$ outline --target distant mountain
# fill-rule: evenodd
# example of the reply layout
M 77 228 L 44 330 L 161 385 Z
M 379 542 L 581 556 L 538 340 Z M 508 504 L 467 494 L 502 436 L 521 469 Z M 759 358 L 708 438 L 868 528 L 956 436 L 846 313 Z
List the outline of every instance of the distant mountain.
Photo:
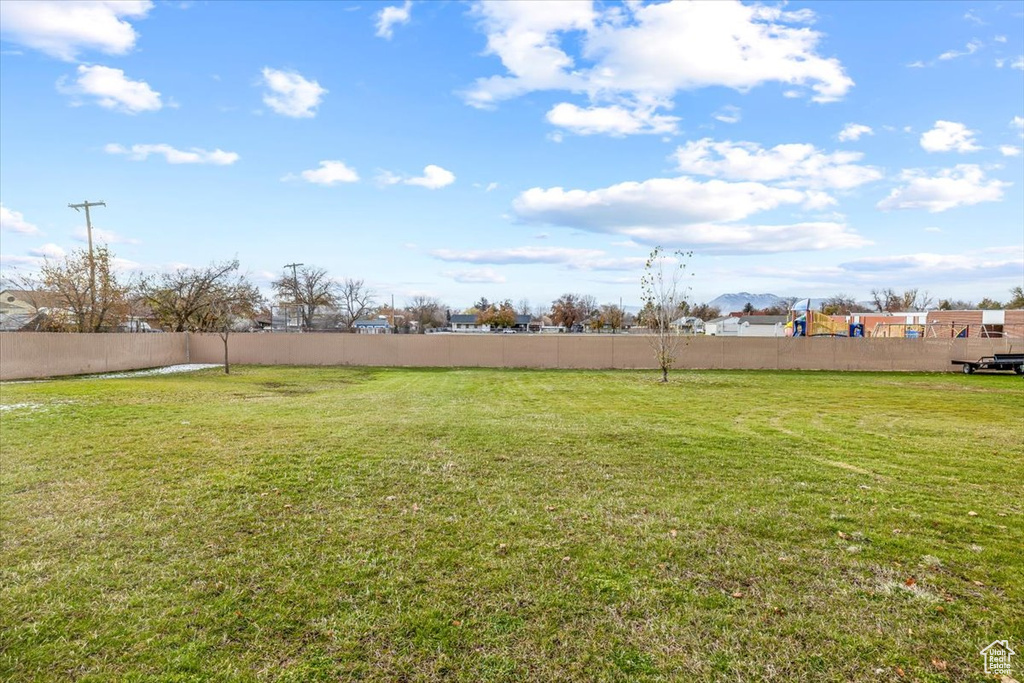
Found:
M 723 294 L 710 301 L 709 305 L 717 307 L 725 314 L 742 311 L 749 302 L 755 309 L 763 309 L 783 302 L 784 298 L 770 293 L 756 294 L 745 292 Z

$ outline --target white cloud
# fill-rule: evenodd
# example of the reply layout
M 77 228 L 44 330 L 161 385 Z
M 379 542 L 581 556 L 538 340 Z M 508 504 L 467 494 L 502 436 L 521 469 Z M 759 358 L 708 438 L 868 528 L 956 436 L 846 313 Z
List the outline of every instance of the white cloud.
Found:
M 929 176 L 923 171 L 918 169 L 904 170 L 900 178 L 907 184 L 893 190 L 888 197 L 878 203 L 877 207 L 882 210 L 905 209 L 922 209 L 935 213 L 962 206 L 974 205 L 982 202 L 1001 201 L 1003 197 L 1003 189 L 1011 184 L 993 179 L 986 179 L 984 172 L 979 166 L 971 164 L 962 164 L 950 169 L 943 169 L 935 176 Z
M 635 240 L 651 246 L 660 245 L 668 247 L 690 248 L 705 253 L 737 254 L 752 253 L 775 253 L 799 251 L 814 251 L 863 247 L 872 243 L 841 224 L 827 221 L 777 225 L 723 224 L 697 224 L 666 228 L 643 227 L 629 228 L 620 231 Z
M 491 182 L 485 187 L 485 192 L 490 192 L 496 189 L 498 189 L 499 185 L 497 182 Z
M 925 68 L 929 65 L 920 60 L 917 60 L 906 65 L 908 69 L 909 68 Z
M 406 0 L 402 6 L 389 6 L 382 9 L 377 15 L 377 27 L 376 36 L 390 40 L 393 35 L 393 27 L 396 25 L 403 25 L 409 23 L 411 16 L 411 8 L 412 4 L 411 0 Z
M 89 2 L 73 2 L 59 0 L 30 2 L 0 2 L 0 30 L 6 40 L 35 49 L 62 60 L 73 62 L 80 51 L 95 50 L 106 54 L 124 55 L 134 47 L 138 35 L 127 19 L 143 19 L 154 5 L 147 0 L 101 0 Z
M 1008 38 L 1004 35 L 998 35 L 994 37 L 994 41 L 1000 43 L 1006 43 Z
M 187 150 L 179 150 L 167 144 L 135 144 L 128 148 L 116 143 L 110 143 L 103 148 L 109 154 L 118 154 L 127 155 L 134 160 L 145 160 L 151 155 L 163 155 L 166 161 L 171 164 L 197 164 L 230 165 L 236 162 L 240 157 L 236 152 L 228 152 L 218 149 L 209 151 L 194 147 Z
M 722 122 L 731 124 L 741 122 L 742 116 L 740 108 L 732 105 L 726 105 L 719 110 L 714 116 L 715 119 Z
M 21 212 L 12 210 L 0 204 L 0 231 L 7 232 L 13 232 L 30 235 L 40 233 L 39 228 L 26 220 Z
M 269 90 L 263 94 L 263 102 L 275 112 L 282 115 L 295 118 L 313 118 L 323 96 L 329 92 L 314 80 L 308 80 L 296 72 L 273 69 L 265 66 L 262 71 L 263 83 Z
M 877 287 L 880 283 L 890 286 L 910 286 L 935 285 L 946 287 L 952 282 L 982 282 L 991 287 L 995 282 L 1010 284 L 1018 282 L 1024 265 L 1024 247 L 1018 245 L 950 254 L 916 253 L 877 257 L 865 257 L 844 262 L 837 265 L 812 265 L 781 268 L 776 266 L 755 266 L 745 269 L 742 274 L 784 279 L 823 287 L 861 285 L 865 287 Z M 741 273 L 728 273 L 733 276 Z
M 127 78 L 123 70 L 109 67 L 78 65 L 77 70 L 78 76 L 76 81 L 70 84 L 63 77 L 58 81 L 57 87 L 60 92 L 76 97 L 92 97 L 99 106 L 124 113 L 135 114 L 140 112 L 160 110 L 163 106 L 160 93 L 154 90 L 144 81 L 134 81 Z
M 1021 155 L 1022 149 L 1019 147 L 1008 145 L 1001 145 L 999 149 L 1002 155 L 1008 157 L 1015 157 Z
M 402 182 L 402 177 L 387 170 L 379 170 L 375 178 L 375 182 L 380 186 L 388 186 L 398 184 Z
M 592 124 L 593 132 L 649 132 L 653 124 L 636 126 L 638 105 L 650 107 L 649 120 L 655 109 L 668 106 L 677 92 L 719 85 L 741 91 L 772 82 L 811 89 L 814 101 L 825 102 L 841 99 L 853 84 L 837 59 L 821 57 L 817 52 L 820 33 L 803 25 L 815 17 L 809 10 L 790 12 L 732 1 L 693 3 L 636 3 L 596 8 L 591 1 L 570 0 L 566 2 L 477 2 L 472 8 L 487 36 L 487 52 L 500 58 L 506 73 L 480 79 L 464 94 L 469 105 L 492 108 L 498 102 L 534 91 L 556 90 L 587 94 L 591 108 L 560 109 L 558 113 L 575 121 L 588 114 L 592 117 L 616 117 L 618 124 Z M 579 64 L 568 53 L 562 38 L 579 39 Z M 662 119 L 656 126 L 668 126 L 670 122 Z
M 973 54 L 984 45 L 979 41 L 973 40 L 966 44 L 963 51 L 950 50 L 939 55 L 938 59 L 944 61 L 954 59 L 963 56 L 967 56 Z
M 1024 71 L 1024 56 L 1019 56 L 1010 66 L 1011 68 Z
M 941 228 L 932 226 L 930 227 L 923 228 L 925 232 L 934 233 L 942 233 L 944 232 Z
M 429 254 L 441 260 L 459 262 L 496 265 L 545 263 L 546 264 L 561 264 L 586 261 L 606 256 L 603 250 L 554 247 L 539 247 L 527 246 L 525 247 L 481 250 L 468 250 L 434 249 Z
M 692 141 L 677 149 L 674 155 L 678 168 L 683 172 L 729 179 L 765 182 L 778 181 L 785 185 L 821 188 L 848 189 L 882 178 L 882 174 L 877 168 L 855 164 L 864 157 L 862 153 L 841 151 L 825 154 L 809 144 L 782 144 L 766 150 L 754 142 L 716 142 L 706 138 L 698 141 Z
M 963 123 L 939 120 L 935 124 L 934 128 L 922 134 L 920 141 L 921 147 L 929 152 L 941 152 L 956 151 L 962 153 L 977 151 L 981 149 L 975 142 L 974 137 L 976 131 L 969 130 Z
M 481 250 L 459 250 L 441 249 L 431 251 L 431 256 L 446 261 L 493 265 L 532 264 L 560 265 L 570 270 L 639 270 L 646 264 L 646 256 L 628 257 L 610 257 L 604 250 L 555 247 L 527 247 Z
M 865 124 L 848 123 L 838 135 L 839 141 L 855 141 L 864 135 L 874 135 L 873 129 Z
M 359 177 L 356 171 L 346 165 L 343 161 L 335 160 L 325 160 L 319 162 L 319 168 L 304 170 L 299 174 L 302 179 L 308 182 L 325 186 L 331 186 L 341 183 L 353 183 L 358 181 Z M 288 175 L 283 179 L 288 180 L 293 179 L 293 175 Z
M 58 245 L 53 243 L 48 243 L 36 248 L 29 249 L 29 254 L 33 256 L 40 257 L 44 259 L 58 260 L 64 258 L 66 254 L 66 251 Z
M 1011 121 L 1009 125 L 1024 131 L 1024 117 L 1019 116 L 1015 116 Z
M 558 103 L 547 113 L 546 118 L 553 125 L 568 129 L 580 135 L 606 134 L 618 137 L 633 134 L 674 134 L 677 130 L 678 117 L 656 114 L 653 106 L 628 108 L 618 105 L 604 106 L 594 106 L 582 108 L 570 103 Z
M 975 14 L 974 10 L 968 10 L 965 14 L 963 18 L 969 21 L 978 25 L 984 25 L 987 23 Z
M 594 191 L 532 188 L 520 194 L 512 204 L 516 213 L 525 222 L 558 225 L 591 232 L 622 235 L 641 243 L 694 248 L 706 252 L 734 253 L 767 252 L 851 247 L 868 243 L 841 224 L 830 222 L 811 222 L 788 225 L 747 225 L 733 224 L 757 213 L 786 206 L 799 205 L 809 208 L 820 206 L 830 199 L 823 193 L 773 187 L 753 182 L 732 183 L 719 180 L 700 182 L 688 177 L 651 179 L 643 182 L 627 182 Z
M 423 175 L 419 177 L 415 177 L 404 180 L 405 184 L 424 187 L 430 189 L 439 189 L 452 184 L 456 178 L 452 172 L 436 165 L 431 164 L 426 166 L 423 171 Z
M 402 184 L 425 187 L 429 189 L 440 189 L 453 183 L 456 178 L 453 173 L 439 166 L 431 164 L 423 168 L 423 175 L 418 177 L 406 177 L 394 173 L 388 170 L 378 170 L 375 180 L 380 187 Z M 489 192 L 498 186 L 492 182 L 485 191 Z M 479 183 L 473 185 L 478 187 Z
M 1020 255 L 1020 246 L 1006 249 L 997 249 L 994 254 L 981 251 L 952 254 L 918 253 L 879 257 L 868 257 L 841 263 L 838 268 L 849 273 L 861 276 L 868 281 L 881 277 L 916 276 L 933 280 L 944 280 L 983 277 L 987 279 L 1019 275 L 1024 267 L 1024 259 Z
M 519 217 L 531 222 L 561 225 L 599 231 L 617 231 L 621 227 L 633 225 L 687 223 L 742 220 L 753 214 L 787 205 L 799 205 L 807 200 L 808 194 L 798 190 L 777 188 L 754 182 L 730 183 L 719 180 L 701 182 L 688 177 L 650 179 L 642 182 L 625 182 L 597 190 L 566 190 L 560 187 L 545 189 L 535 187 L 522 192 L 514 201 L 514 209 Z
M 505 283 L 506 279 L 505 276 L 489 268 L 482 268 L 459 271 L 443 271 L 440 275 L 450 278 L 459 283 L 470 284 L 484 283 L 495 284 Z

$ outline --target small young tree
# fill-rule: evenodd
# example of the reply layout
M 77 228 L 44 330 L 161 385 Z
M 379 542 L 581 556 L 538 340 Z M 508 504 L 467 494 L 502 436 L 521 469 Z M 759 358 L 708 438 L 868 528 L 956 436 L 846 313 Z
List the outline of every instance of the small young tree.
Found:
M 665 255 L 660 245 L 652 251 L 645 264 L 645 272 L 641 279 L 641 298 L 650 320 L 651 334 L 649 338 L 661 372 L 661 382 L 668 383 L 668 375 L 675 362 L 679 344 L 687 338 L 681 336 L 670 326 L 680 310 L 684 310 L 690 288 L 682 283 L 687 269 L 687 260 L 692 256 L 692 252 L 675 251 L 672 258 Z
M 229 349 L 229 335 L 236 327 L 252 317 L 263 303 L 263 298 L 257 287 L 249 282 L 244 276 L 240 276 L 237 280 L 219 289 L 209 303 L 207 319 L 208 328 L 217 332 L 224 345 L 224 374 L 230 374 Z

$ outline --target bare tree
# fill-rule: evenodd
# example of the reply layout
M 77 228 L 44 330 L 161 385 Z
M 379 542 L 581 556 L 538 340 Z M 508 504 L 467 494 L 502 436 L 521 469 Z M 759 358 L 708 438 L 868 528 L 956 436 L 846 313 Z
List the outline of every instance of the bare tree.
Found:
M 129 311 L 133 283 L 116 274 L 113 264 L 114 256 L 104 244 L 94 249 L 92 258 L 87 250 L 78 248 L 57 262 L 48 261 L 41 267 L 36 284 L 43 294 L 52 304 L 48 311 L 48 327 L 65 331 L 84 332 L 98 332 L 116 325 Z M 95 280 L 90 274 L 95 268 Z
M 661 247 L 656 247 L 651 253 L 645 264 L 645 272 L 641 279 L 642 299 L 654 320 L 653 333 L 650 338 L 662 376 L 661 382 L 668 382 L 668 374 L 675 362 L 679 343 L 683 338 L 672 328 L 671 324 L 685 304 L 690 287 L 682 285 L 682 281 L 687 269 L 687 259 L 692 256 L 692 252 L 674 251 L 674 259 L 666 256 Z
M 531 306 L 528 298 L 521 298 L 517 304 L 516 309 L 517 313 L 521 315 L 531 315 Z
M 374 301 L 374 293 L 366 287 L 363 280 L 346 278 L 340 289 L 338 296 L 340 311 L 340 320 L 345 326 L 348 331 L 353 331 L 355 322 L 372 308 Z
M 336 306 L 338 302 L 338 285 L 329 275 L 325 269 L 312 267 L 303 267 L 289 276 L 285 274 L 271 284 L 280 301 L 294 303 L 300 310 L 302 328 L 308 330 L 313 328 L 317 309 Z
M 853 297 L 841 293 L 832 296 L 822 301 L 821 312 L 827 315 L 849 315 L 853 313 L 860 313 L 869 312 L 869 310 L 858 303 Z
M 442 327 L 445 322 L 445 307 L 438 299 L 425 296 L 414 296 L 407 308 L 411 319 L 416 322 L 417 332 L 421 334 L 425 333 L 427 328 Z
M 907 311 L 925 311 L 933 305 L 933 298 L 926 292 L 919 292 L 916 288 L 908 289 L 903 292 L 896 292 L 893 288 L 871 289 L 872 302 L 878 312 Z
M 144 280 L 141 287 L 143 297 L 160 323 L 176 332 L 203 330 L 207 328 L 212 303 L 225 288 L 230 288 L 240 263 L 235 259 L 211 264 L 200 268 L 183 268 Z
M 554 324 L 563 326 L 570 331 L 576 326 L 581 324 L 597 310 L 596 299 L 590 295 L 583 295 L 572 293 L 567 293 L 552 302 L 551 317 Z

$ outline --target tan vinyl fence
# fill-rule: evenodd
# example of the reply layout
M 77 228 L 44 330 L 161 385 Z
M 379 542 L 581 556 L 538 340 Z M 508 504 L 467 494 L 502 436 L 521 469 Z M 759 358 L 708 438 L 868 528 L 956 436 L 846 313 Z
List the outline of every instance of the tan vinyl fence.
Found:
M 657 367 L 649 337 L 634 335 L 459 335 L 248 334 L 230 337 L 230 358 L 233 363 L 269 365 L 364 365 L 368 366 L 639 369 Z M 952 359 L 974 359 L 995 353 L 1024 350 L 1021 341 L 994 339 L 750 338 L 704 337 L 692 337 L 679 346 L 677 366 L 683 368 L 710 369 L 768 369 L 946 371 L 959 369 L 949 364 Z M 223 361 L 223 347 L 218 335 L 193 335 L 191 341 L 191 362 L 214 363 Z
M 656 367 L 649 337 L 629 335 L 412 335 L 264 334 L 232 334 L 228 343 L 231 363 L 266 365 L 351 365 L 413 367 L 466 367 L 598 369 L 648 369 Z M 723 338 L 695 336 L 679 346 L 677 367 L 700 369 L 776 369 L 949 372 L 959 369 L 949 363 L 954 359 L 972 360 L 995 353 L 1024 351 L 1020 340 L 998 339 Z M 7 380 L 149 368 L 180 363 L 222 363 L 224 346 L 216 334 L 86 334 L 0 333 L 0 379 Z
M 86 334 L 6 332 L 0 334 L 0 380 L 28 379 L 69 375 L 100 373 L 158 367 L 186 362 L 188 339 L 185 333 L 147 334 Z

